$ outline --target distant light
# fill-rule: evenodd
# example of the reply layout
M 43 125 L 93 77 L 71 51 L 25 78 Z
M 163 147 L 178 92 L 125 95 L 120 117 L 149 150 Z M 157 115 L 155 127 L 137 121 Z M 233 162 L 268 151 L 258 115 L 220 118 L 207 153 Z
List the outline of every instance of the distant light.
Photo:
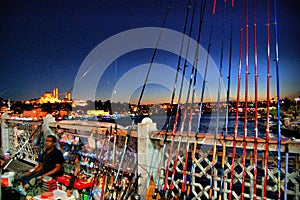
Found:
M 31 121 L 34 119 L 32 118 L 18 117 L 10 117 L 10 119 L 14 120 L 27 121 Z
M 300 97 L 296 98 L 295 97 L 295 101 L 300 101 Z

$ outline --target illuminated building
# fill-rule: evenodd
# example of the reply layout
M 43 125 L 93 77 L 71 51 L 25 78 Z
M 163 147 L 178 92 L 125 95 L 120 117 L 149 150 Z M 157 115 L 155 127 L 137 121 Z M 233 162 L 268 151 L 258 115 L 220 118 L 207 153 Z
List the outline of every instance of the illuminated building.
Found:
M 110 115 L 109 111 L 99 110 L 88 110 L 87 113 L 87 115 L 92 116 L 109 116 Z
M 59 90 L 57 86 L 56 89 L 55 87 L 52 93 L 50 92 L 45 92 L 44 95 L 37 101 L 41 104 L 46 103 L 62 103 L 60 102 L 68 103 L 72 102 L 70 92 L 67 93 L 65 98 L 61 100 L 59 98 L 59 92 L 58 94 Z
M 73 100 L 72 105 L 72 107 L 78 107 L 76 106 L 84 107 L 88 105 L 86 100 L 80 100 L 76 99 L 78 100 Z
M 45 92 L 44 94 L 40 99 L 40 104 L 47 103 L 55 103 L 56 101 L 54 96 L 53 93 L 49 92 Z
M 23 117 L 28 118 L 33 118 L 33 120 L 35 120 L 43 118 L 47 115 L 47 112 L 41 110 L 43 109 L 39 108 L 37 109 L 32 110 L 26 111 L 27 110 L 23 111 Z

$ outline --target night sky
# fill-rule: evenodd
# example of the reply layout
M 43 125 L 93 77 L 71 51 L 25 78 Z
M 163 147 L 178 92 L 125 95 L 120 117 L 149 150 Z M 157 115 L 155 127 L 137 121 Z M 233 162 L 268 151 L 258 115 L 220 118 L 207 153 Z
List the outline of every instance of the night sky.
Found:
M 63 94 L 74 89 L 78 85 L 75 81 L 78 70 L 91 51 L 98 45 L 109 38 L 124 31 L 144 27 L 161 27 L 168 5 L 170 8 L 165 27 L 172 30 L 183 32 L 184 21 L 186 13 L 187 1 L 175 1 L 141 0 L 137 1 L 119 0 L 108 1 L 94 0 L 81 1 L 69 0 L 24 1 L 2 0 L 0 4 L 0 81 L 0 97 L 13 100 L 20 100 L 38 98 L 46 91 L 52 91 L 55 87 L 59 87 L 59 93 Z M 293 0 L 277 1 L 279 57 L 281 97 L 290 97 L 299 92 L 300 75 L 300 30 L 299 11 Z M 218 1 L 216 14 L 213 18 L 211 13 L 213 1 L 208 1 L 205 15 L 200 44 L 207 50 L 211 20 L 214 20 L 211 56 L 215 63 L 219 68 L 220 60 L 222 30 L 225 35 L 224 43 L 223 80 L 227 88 L 229 42 L 230 28 L 230 5 L 231 1 L 227 0 L 226 8 L 224 17 L 223 1 Z M 142 48 L 121 56 L 112 62 L 97 85 L 97 91 L 96 98 L 109 99 L 114 91 L 115 83 L 122 78 L 123 74 L 138 66 L 143 66 L 145 74 L 134 78 L 144 81 L 153 52 L 153 49 Z M 258 42 L 259 94 L 261 100 L 266 98 L 266 27 L 267 17 L 266 1 L 257 1 L 257 30 Z M 241 1 L 235 1 L 235 6 L 232 10 L 233 36 L 233 48 L 231 94 L 232 99 L 236 98 L 237 72 L 239 57 L 239 35 L 241 20 Z M 254 73 L 253 64 L 253 1 L 249 2 L 249 73 L 250 98 L 253 98 Z M 170 101 L 172 88 L 161 87 L 152 80 L 153 84 L 146 88 L 145 102 L 152 101 Z M 155 58 L 155 62 L 176 69 L 178 56 L 160 49 Z M 274 13 L 271 9 L 271 60 L 275 59 L 274 44 Z M 271 63 L 271 87 L 272 97 L 276 96 L 275 62 Z M 199 19 L 199 2 L 197 1 L 192 38 L 196 41 Z M 243 57 L 242 78 L 242 88 L 243 92 L 245 78 L 244 63 L 245 57 Z M 174 82 L 174 76 L 168 74 L 164 76 L 172 85 Z M 188 78 L 191 70 L 191 63 L 188 64 L 186 78 Z M 115 44 L 109 51 L 118 51 L 118 44 Z M 139 95 L 140 89 L 136 89 L 130 96 Z M 198 82 L 200 89 L 202 84 L 201 76 Z M 192 8 L 190 9 L 189 23 L 191 19 Z M 190 29 L 187 27 L 187 36 Z

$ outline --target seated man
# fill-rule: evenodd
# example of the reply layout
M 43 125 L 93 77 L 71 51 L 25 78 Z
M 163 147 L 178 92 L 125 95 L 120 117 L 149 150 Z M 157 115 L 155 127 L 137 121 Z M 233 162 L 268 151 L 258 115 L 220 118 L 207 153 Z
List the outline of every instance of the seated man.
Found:
M 28 172 L 27 172 L 25 176 L 21 177 L 20 182 L 24 185 L 28 183 L 31 179 L 39 176 L 43 179 L 44 176 L 49 176 L 55 179 L 59 176 L 63 176 L 63 167 L 62 165 L 64 161 L 63 155 L 61 151 L 56 148 L 56 146 L 57 138 L 53 135 L 48 135 L 46 139 L 45 146 L 45 150 L 43 154 L 42 153 L 42 158 L 38 166 L 37 166 L 32 170 Z

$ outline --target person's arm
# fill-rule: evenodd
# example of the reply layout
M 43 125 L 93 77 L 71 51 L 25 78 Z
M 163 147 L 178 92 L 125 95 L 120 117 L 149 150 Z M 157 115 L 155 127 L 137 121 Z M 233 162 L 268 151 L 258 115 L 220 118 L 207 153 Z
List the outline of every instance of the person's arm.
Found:
M 5 161 L 1 159 L 0 160 L 0 167 L 6 166 L 5 165 Z
M 31 171 L 27 172 L 26 175 L 26 176 L 30 176 L 40 171 L 41 171 L 43 164 L 41 163 Z
M 52 170 L 42 175 L 42 179 L 44 176 L 49 176 L 54 174 L 60 171 L 62 166 L 62 164 L 55 164 L 55 168 Z

